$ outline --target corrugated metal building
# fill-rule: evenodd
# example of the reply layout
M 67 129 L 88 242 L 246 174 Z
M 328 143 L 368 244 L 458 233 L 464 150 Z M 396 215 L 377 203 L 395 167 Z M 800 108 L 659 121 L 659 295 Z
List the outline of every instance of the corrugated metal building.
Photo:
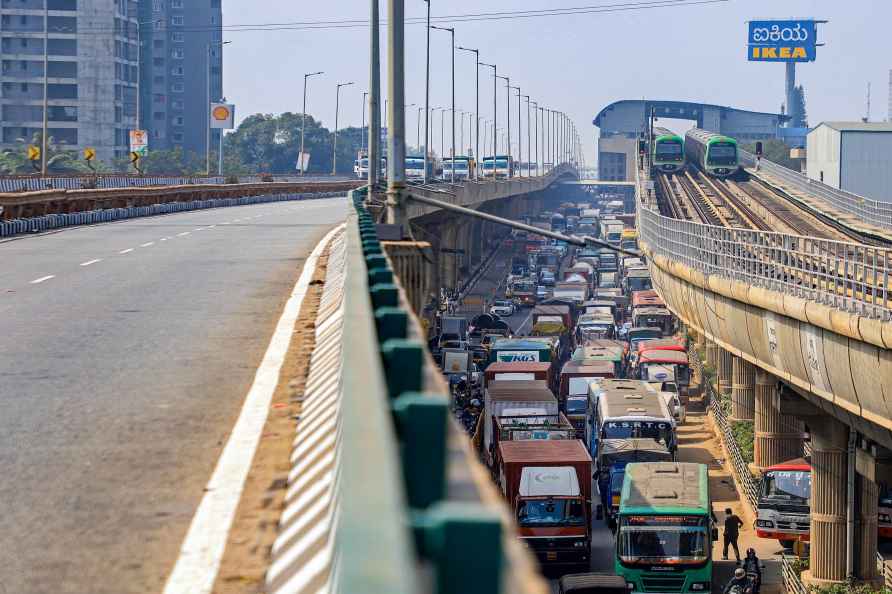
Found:
M 840 189 L 873 199 L 892 203 L 892 123 L 870 122 L 822 122 L 808 134 L 806 164 L 808 177 Z

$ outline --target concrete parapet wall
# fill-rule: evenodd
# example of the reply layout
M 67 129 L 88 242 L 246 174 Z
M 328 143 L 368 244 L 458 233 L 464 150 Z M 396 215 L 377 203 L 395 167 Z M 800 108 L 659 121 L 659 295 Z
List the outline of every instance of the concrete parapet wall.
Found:
M 814 404 L 887 446 L 892 444 L 892 350 L 892 324 L 833 309 L 820 304 L 726 279 L 705 275 L 684 265 L 653 253 L 644 245 L 655 287 L 671 310 L 687 324 L 723 348 L 767 371 L 797 388 Z

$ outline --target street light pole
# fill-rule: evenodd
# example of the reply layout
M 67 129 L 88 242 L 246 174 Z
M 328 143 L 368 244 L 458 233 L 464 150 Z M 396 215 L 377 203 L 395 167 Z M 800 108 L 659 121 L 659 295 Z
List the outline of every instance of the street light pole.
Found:
M 497 77 L 497 66 L 494 64 L 490 64 L 478 62 L 479 65 L 487 66 L 493 69 L 493 82 L 494 86 L 493 99 L 494 104 L 493 107 L 493 153 L 492 157 L 493 161 L 492 165 L 493 175 L 493 180 L 496 180 L 496 170 L 497 138 Z
M 517 90 L 518 106 L 517 139 L 518 137 L 518 160 L 522 159 L 522 133 L 521 110 L 521 88 L 518 86 L 511 86 L 508 88 L 512 89 Z M 520 175 L 522 177 L 523 169 L 521 166 L 520 171 Z
M 48 46 L 49 16 L 48 1 L 44 1 L 44 46 L 43 67 L 44 71 L 43 84 L 43 111 L 41 149 L 41 174 L 45 177 L 47 173 L 48 125 Z
M 428 143 L 430 138 L 429 123 L 430 105 L 429 107 L 430 87 L 430 10 L 431 12 L 430 0 L 423 0 L 426 4 L 426 60 L 425 83 L 425 132 L 424 165 L 423 182 L 426 184 L 429 180 L 429 176 L 428 172 L 430 167 L 429 160 L 429 147 Z
M 524 95 L 527 105 L 527 138 L 528 136 L 527 153 L 528 158 L 527 161 L 527 171 L 528 177 L 532 177 L 531 166 L 532 163 L 531 158 L 531 130 L 532 128 L 530 118 L 530 95 Z
M 534 117 L 535 129 L 534 133 L 536 138 L 535 149 L 536 175 L 539 176 L 541 175 L 540 169 L 539 154 L 539 128 L 538 124 L 539 120 L 539 112 L 541 108 L 539 107 L 538 102 L 532 102 L 535 106 L 533 112 Z
M 475 94 L 476 98 L 475 117 L 476 133 L 474 158 L 478 165 L 475 168 L 475 178 L 479 180 L 480 146 L 480 140 L 479 113 L 480 109 L 479 100 L 479 50 L 460 46 L 457 49 L 475 54 Z
M 312 73 L 304 74 L 303 97 L 302 119 L 301 130 L 301 145 L 299 159 L 300 171 L 300 175 L 305 175 L 305 169 L 303 159 L 305 144 L 305 130 L 306 114 L 307 92 L 307 79 L 310 77 L 323 74 L 322 71 Z
M 451 109 L 452 115 L 452 123 L 451 127 L 452 133 L 451 177 L 450 181 L 454 184 L 455 178 L 455 96 L 455 28 L 439 27 L 435 25 L 429 25 L 430 29 L 445 31 L 451 33 L 452 53 L 452 72 L 451 76 L 452 80 L 452 105 Z
M 513 171 L 511 152 L 510 119 L 510 78 L 505 76 L 498 76 L 498 78 L 506 81 L 506 109 L 507 135 L 506 152 L 508 164 L 508 171 L 507 176 L 508 178 L 512 177 Z
M 460 140 L 459 147 L 464 154 L 464 121 L 464 117 L 466 112 L 462 110 L 458 110 L 461 116 L 460 131 Z
M 361 138 L 361 152 L 367 156 L 365 141 L 365 133 L 366 121 L 365 117 L 366 113 L 366 104 L 367 100 L 368 92 L 363 92 L 362 111 Z M 360 158 L 360 167 L 361 165 L 361 156 Z
M 336 176 L 336 162 L 337 142 L 337 138 L 339 114 L 339 98 L 340 88 L 354 84 L 352 81 L 347 83 L 338 83 L 336 87 L 336 107 L 335 122 L 333 138 L 333 155 L 332 176 Z
M 424 107 L 417 107 L 417 119 L 416 146 L 418 150 L 422 150 L 420 141 L 421 119 L 421 113 Z

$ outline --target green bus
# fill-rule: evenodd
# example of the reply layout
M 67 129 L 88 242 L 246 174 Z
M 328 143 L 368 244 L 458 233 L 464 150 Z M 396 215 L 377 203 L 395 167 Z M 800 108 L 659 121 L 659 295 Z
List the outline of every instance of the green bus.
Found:
M 668 593 L 710 592 L 712 585 L 712 542 L 717 539 L 708 486 L 707 466 L 702 464 L 673 462 L 652 462 L 648 463 L 630 463 L 626 467 L 617 520 L 615 572 L 626 579 L 631 592 Z

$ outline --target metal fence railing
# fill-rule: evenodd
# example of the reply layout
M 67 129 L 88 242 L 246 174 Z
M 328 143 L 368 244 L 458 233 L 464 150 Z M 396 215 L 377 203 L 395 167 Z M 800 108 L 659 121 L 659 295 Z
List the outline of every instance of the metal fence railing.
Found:
M 800 561 L 798 557 L 791 555 L 781 554 L 781 570 L 783 583 L 785 591 L 789 594 L 809 594 L 809 590 L 802 581 L 800 573 L 795 567 Z
M 639 215 L 640 236 L 654 253 L 683 264 L 708 276 L 718 276 L 824 304 L 830 307 L 868 317 L 886 320 L 892 318 L 888 291 L 892 261 L 892 250 L 865 245 L 772 232 L 715 226 L 666 217 L 651 209 L 641 207 Z
M 266 181 L 312 183 L 313 181 L 326 182 L 344 178 L 320 177 L 303 177 L 296 175 L 269 175 L 253 174 L 233 176 L 198 176 L 107 174 L 81 174 L 77 175 L 50 175 L 46 176 L 28 175 L 4 176 L 0 177 L 0 192 L 5 193 L 54 189 L 62 189 L 71 190 L 87 188 L 109 189 L 114 188 L 191 185 L 202 184 L 224 184 L 228 178 L 238 179 L 238 183 L 258 183 Z
M 338 384 L 339 401 L 333 412 L 337 433 L 332 484 L 333 521 L 325 527 L 304 528 L 309 531 L 331 530 L 325 541 L 332 549 L 326 563 L 310 564 L 308 555 L 274 547 L 276 569 L 267 574 L 267 590 L 273 594 L 299 594 L 314 592 L 385 594 L 443 593 L 488 594 L 514 591 L 523 594 L 541 594 L 546 584 L 529 573 L 518 588 L 512 575 L 521 574 L 515 553 L 499 513 L 476 497 L 472 485 L 452 483 L 473 461 L 459 458 L 454 443 L 461 439 L 450 421 L 448 390 L 426 351 L 426 346 L 377 235 L 375 220 L 364 204 L 365 188 L 350 193 L 352 212 L 347 216 L 343 262 L 342 337 L 322 354 L 331 365 L 319 387 Z M 305 493 L 313 489 L 304 477 L 296 479 Z M 301 418 L 320 415 L 316 410 L 303 412 Z M 295 538 L 303 534 L 295 528 Z
M 892 230 L 892 203 L 878 201 L 838 189 L 818 181 L 811 179 L 805 175 L 764 159 L 760 160 L 760 169 L 778 178 L 784 182 L 806 193 L 820 198 L 833 208 L 853 216 L 862 222 Z M 755 166 L 755 156 L 745 151 L 740 151 L 741 164 L 747 166 Z

